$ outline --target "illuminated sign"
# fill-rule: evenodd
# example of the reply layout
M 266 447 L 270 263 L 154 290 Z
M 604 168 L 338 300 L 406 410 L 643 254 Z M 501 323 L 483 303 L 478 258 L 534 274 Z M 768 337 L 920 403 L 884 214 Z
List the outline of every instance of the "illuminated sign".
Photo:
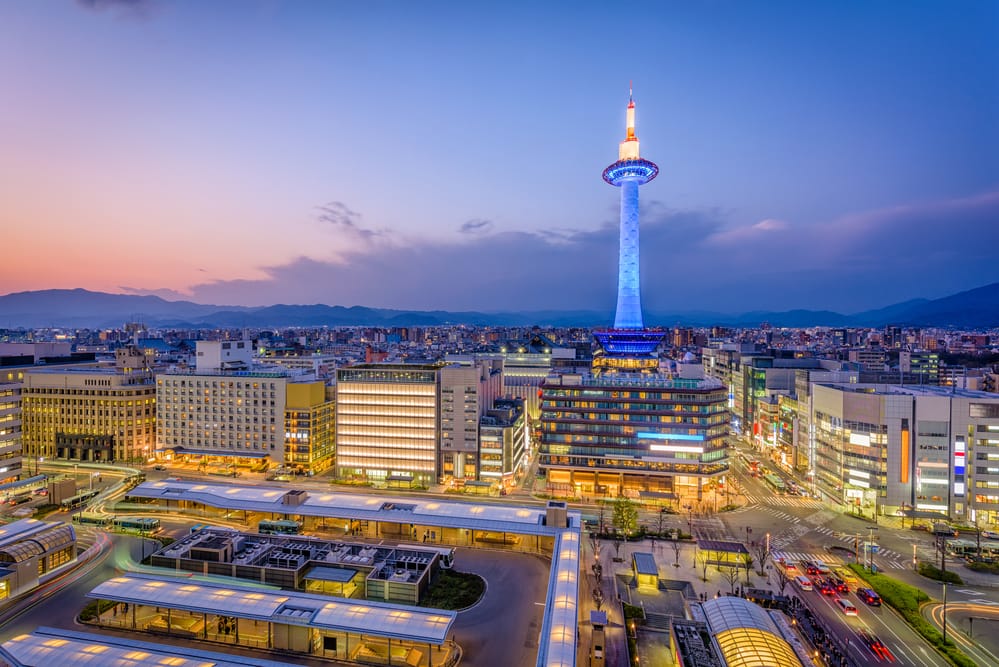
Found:
M 856 433 L 851 432 L 849 440 L 850 444 L 864 446 L 870 446 L 871 443 L 870 434 Z
M 694 435 L 686 434 L 666 433 L 640 432 L 635 435 L 640 439 L 672 440 L 695 441 L 704 441 L 704 435 Z
M 649 446 L 650 451 L 663 452 L 674 452 L 695 453 L 700 454 L 704 452 L 703 447 L 676 445 L 665 445 L 653 444 Z

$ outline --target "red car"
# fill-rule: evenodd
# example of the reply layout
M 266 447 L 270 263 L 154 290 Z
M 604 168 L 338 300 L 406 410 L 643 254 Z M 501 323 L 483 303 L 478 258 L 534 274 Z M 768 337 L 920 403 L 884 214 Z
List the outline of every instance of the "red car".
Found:
M 849 589 L 848 585 L 841 579 L 837 577 L 830 577 L 829 580 L 835 589 L 839 593 L 848 593 Z
M 836 595 L 837 592 L 836 589 L 830 580 L 826 579 L 819 579 L 816 585 L 818 589 L 823 595 L 832 596 Z
M 869 631 L 863 629 L 857 630 L 871 651 L 878 657 L 887 661 L 894 662 L 895 658 L 887 646 Z

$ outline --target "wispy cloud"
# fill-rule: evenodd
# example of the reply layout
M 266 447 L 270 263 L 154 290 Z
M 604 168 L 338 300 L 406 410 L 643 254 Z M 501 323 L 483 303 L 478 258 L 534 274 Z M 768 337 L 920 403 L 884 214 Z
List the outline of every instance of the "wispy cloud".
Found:
M 480 234 L 490 232 L 494 226 L 493 221 L 486 219 L 476 218 L 467 221 L 460 226 L 459 231 L 463 234 Z
M 76 4 L 85 9 L 95 11 L 104 11 L 108 10 L 117 12 L 119 16 L 124 16 L 134 18 L 148 18 L 158 8 L 159 0 L 75 0 Z

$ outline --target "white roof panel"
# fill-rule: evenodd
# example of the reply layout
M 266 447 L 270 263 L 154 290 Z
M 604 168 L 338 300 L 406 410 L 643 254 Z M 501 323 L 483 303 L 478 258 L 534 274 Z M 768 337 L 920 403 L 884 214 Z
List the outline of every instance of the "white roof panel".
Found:
M 130 573 L 110 579 L 94 588 L 87 597 L 207 613 L 378 636 L 404 639 L 441 645 L 457 615 L 453 612 L 376 602 L 368 602 L 286 591 L 269 591 L 229 583 L 225 584 Z
M 127 496 L 139 498 L 157 498 L 192 501 L 219 508 L 265 512 L 287 513 L 308 516 L 409 523 L 535 535 L 556 535 L 563 527 L 544 525 L 545 508 L 406 497 L 390 497 L 362 494 L 324 493 L 306 489 L 307 497 L 300 505 L 283 504 L 282 500 L 293 488 L 287 487 L 247 486 L 180 481 L 154 481 L 144 483 L 132 489 Z M 579 526 L 579 513 L 570 512 L 569 516 L 573 526 Z

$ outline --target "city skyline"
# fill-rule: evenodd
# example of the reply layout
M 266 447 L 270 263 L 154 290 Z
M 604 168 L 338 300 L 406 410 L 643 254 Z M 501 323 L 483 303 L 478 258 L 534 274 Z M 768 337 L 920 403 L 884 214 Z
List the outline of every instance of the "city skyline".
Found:
M 636 8 L 628 36 L 649 52 L 624 66 L 606 54 L 618 37 L 612 8 L 516 5 L 502 12 L 431 3 L 415 18 L 393 3 L 370 9 L 304 3 L 212 4 L 103 1 L 8 5 L 0 9 L 0 22 L 15 28 L 0 49 L 12 94 L 0 180 L 3 224 L 12 247 L 32 248 L 0 269 L 0 292 L 75 287 L 222 304 L 315 303 L 483 311 L 579 308 L 613 310 L 618 198 L 593 176 L 613 158 L 629 78 L 642 109 L 639 131 L 666 176 L 645 187 L 642 210 L 645 308 L 654 311 L 694 309 L 707 300 L 718 310 L 825 308 L 854 312 L 916 297 L 934 298 L 999 280 L 989 254 L 999 231 L 999 134 L 989 119 L 999 112 L 996 6 L 916 4 L 898 7 L 851 4 Z

